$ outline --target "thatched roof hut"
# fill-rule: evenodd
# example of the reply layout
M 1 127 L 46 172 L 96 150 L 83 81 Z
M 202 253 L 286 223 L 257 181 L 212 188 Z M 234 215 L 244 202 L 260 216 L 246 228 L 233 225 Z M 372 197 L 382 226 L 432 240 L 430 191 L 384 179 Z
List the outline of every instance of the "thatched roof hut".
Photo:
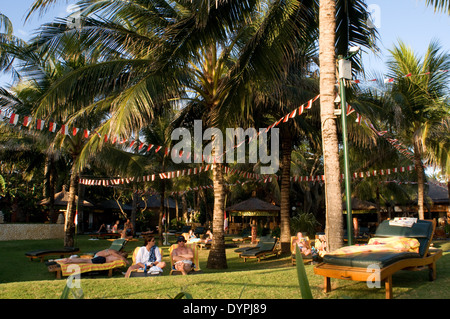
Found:
M 54 205 L 57 206 L 67 206 L 69 199 L 69 192 L 67 192 L 65 187 L 63 185 L 63 187 L 62 191 L 55 194 L 54 197 Z M 50 198 L 49 198 L 41 200 L 38 204 L 39 205 L 49 205 L 50 203 Z M 95 206 L 87 200 L 83 200 L 83 203 L 82 203 L 84 207 L 90 207 Z M 78 196 L 75 196 L 75 200 L 78 200 Z
M 249 216 L 253 217 L 260 216 L 278 216 L 280 211 L 280 207 L 270 203 L 266 202 L 255 197 L 251 197 L 251 198 L 226 208 L 227 213 L 228 212 L 233 216 Z

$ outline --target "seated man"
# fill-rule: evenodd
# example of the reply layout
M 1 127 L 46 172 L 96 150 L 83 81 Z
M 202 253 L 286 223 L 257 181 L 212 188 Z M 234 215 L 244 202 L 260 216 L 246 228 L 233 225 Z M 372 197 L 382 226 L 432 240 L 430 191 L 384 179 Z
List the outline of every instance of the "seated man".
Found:
M 213 233 L 209 230 L 208 230 L 205 235 L 205 239 L 202 241 L 206 244 L 207 243 L 212 243 L 213 237 Z
M 152 236 L 148 236 L 145 240 L 144 244 L 138 252 L 136 257 L 135 264 L 130 266 L 125 274 L 125 278 L 129 278 L 132 271 L 142 268 L 145 270 L 148 269 L 152 272 L 162 272 L 162 270 L 166 265 L 166 263 L 162 261 L 162 257 L 159 249 L 155 244 L 155 238 Z
M 311 247 L 308 238 L 303 237 L 303 235 L 300 231 L 299 233 L 298 231 L 297 236 L 293 241 L 293 246 L 294 244 L 298 245 L 300 251 L 303 256 L 307 256 L 311 255 Z
M 194 254 L 191 248 L 186 246 L 186 241 L 184 236 L 178 236 L 177 241 L 178 247 L 173 250 L 172 254 L 172 258 L 174 262 L 174 266 L 175 270 L 180 271 L 184 276 L 193 269 L 193 262 Z
M 96 253 L 92 259 L 88 258 L 67 258 L 60 260 L 59 261 L 59 262 L 67 264 L 91 263 L 96 264 L 100 264 L 112 262 L 116 260 L 122 260 L 126 262 L 127 264 L 129 263 L 126 258 L 127 254 L 126 252 L 118 252 L 114 250 L 109 249 L 105 249 Z

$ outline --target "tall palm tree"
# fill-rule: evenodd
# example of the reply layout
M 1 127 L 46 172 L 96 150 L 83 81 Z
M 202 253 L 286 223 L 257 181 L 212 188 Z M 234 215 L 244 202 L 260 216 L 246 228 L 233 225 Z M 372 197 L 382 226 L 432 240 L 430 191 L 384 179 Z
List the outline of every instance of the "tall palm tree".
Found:
M 265 67 L 259 67 L 259 73 L 277 72 L 277 55 L 286 50 L 285 39 L 294 34 L 295 24 L 300 25 L 302 14 L 296 14 L 297 2 L 276 1 L 268 12 L 266 19 L 242 29 L 243 23 L 255 11 L 257 2 L 229 1 L 221 3 L 218 8 L 205 6 L 205 3 L 181 1 L 166 5 L 160 1 L 158 6 L 147 6 L 149 14 L 142 19 L 142 8 L 123 1 L 111 1 L 99 4 L 114 12 L 114 17 L 106 23 L 96 21 L 86 20 L 87 43 L 92 47 L 101 43 L 99 39 L 103 39 L 104 52 L 116 54 L 116 60 L 99 64 L 83 71 L 84 83 L 103 82 L 98 85 L 81 86 L 83 83 L 73 84 L 78 78 L 78 74 L 74 73 L 63 81 L 44 102 L 62 105 L 59 95 L 67 99 L 83 90 L 83 97 L 99 97 L 99 92 L 108 97 L 91 104 L 96 106 L 101 105 L 110 107 L 111 114 L 118 113 L 110 118 L 108 130 L 114 129 L 116 134 L 131 134 L 130 123 L 135 123 L 138 128 L 149 121 L 155 110 L 157 97 L 166 98 L 161 93 L 167 88 L 189 87 L 189 83 L 183 83 L 183 77 L 189 79 L 189 74 L 185 73 L 186 58 L 194 57 L 193 65 L 202 45 L 205 49 L 203 56 L 213 69 L 208 69 L 203 83 L 207 89 L 201 100 L 207 111 L 208 124 L 213 126 L 223 113 L 220 108 L 227 105 L 225 98 L 233 91 L 232 86 L 241 84 L 244 76 L 255 76 L 253 71 L 256 63 Z M 213 261 L 209 265 L 226 266 L 223 234 L 223 192 L 221 171 L 219 165 L 214 165 L 215 198 L 213 231 L 217 232 L 210 254 Z M 238 41 L 248 34 L 252 35 L 241 53 L 241 57 L 231 69 L 228 65 L 232 51 L 228 48 L 221 52 L 222 58 L 216 61 L 216 43 L 226 43 L 227 37 L 232 37 L 230 49 L 242 44 Z M 149 17 L 167 16 L 167 19 L 146 19 Z M 116 38 L 111 37 L 111 29 L 116 33 Z M 156 31 L 164 37 L 154 37 Z M 287 32 L 279 32 L 281 25 Z M 251 60 L 256 51 L 258 58 Z M 105 76 L 106 70 L 110 70 L 109 76 Z M 47 42 L 54 47 L 55 41 Z M 106 84 L 114 81 L 114 86 Z M 148 29 L 143 23 L 150 24 Z M 272 41 L 275 35 L 278 41 Z
M 368 16 L 365 4 L 361 1 L 337 0 L 320 0 L 319 15 L 319 53 L 320 75 L 320 97 L 323 149 L 326 198 L 326 231 L 328 238 L 329 250 L 333 250 L 342 246 L 343 238 L 342 197 L 340 181 L 339 150 L 338 134 L 334 102 L 336 94 L 335 85 L 337 81 L 336 72 L 336 55 L 347 55 L 349 46 L 357 44 L 369 47 L 374 45 L 375 35 L 375 30 L 372 30 L 363 22 L 356 26 L 350 22 L 351 17 L 357 16 L 363 21 L 367 21 Z M 362 32 L 365 37 L 358 37 L 357 34 Z
M 386 88 L 384 108 L 389 111 L 384 115 L 393 130 L 396 137 L 413 151 L 415 167 L 417 173 L 418 191 L 418 213 L 420 219 L 424 219 L 424 197 L 425 173 L 424 169 L 426 154 L 427 144 L 431 143 L 430 135 L 440 136 L 437 132 L 448 133 L 448 122 L 449 116 L 448 112 L 449 102 L 447 97 L 449 76 L 444 70 L 448 70 L 450 66 L 450 59 L 448 54 L 442 50 L 437 42 L 431 42 L 424 56 L 419 57 L 401 41 L 390 51 L 391 58 L 388 62 L 388 76 L 393 82 Z
M 112 19 L 105 23 L 86 19 L 85 39 L 91 48 L 101 45 L 109 56 L 115 56 L 115 60 L 102 63 L 88 70 L 83 70 L 84 83 L 90 83 L 89 88 L 73 85 L 73 80 L 78 78 L 79 73 L 73 74 L 60 83 L 59 87 L 47 101 L 62 104 L 56 100 L 57 93 L 66 97 L 83 92 L 83 96 L 97 96 L 100 91 L 107 97 L 94 105 L 107 104 L 124 116 L 111 118 L 111 122 L 115 122 L 116 134 L 120 132 L 130 134 L 130 122 L 123 119 L 130 118 L 140 126 L 152 116 L 155 105 L 154 101 L 159 95 L 157 89 L 163 90 L 168 87 L 182 87 L 180 79 L 187 74 L 182 73 L 186 58 L 198 53 L 199 47 L 203 45 L 208 50 L 211 41 L 223 41 L 229 37 L 237 37 L 242 30 L 252 35 L 249 39 L 239 59 L 230 70 L 227 82 L 219 88 L 222 101 L 218 105 L 216 99 L 212 105 L 217 110 L 228 105 L 226 97 L 243 90 L 231 89 L 231 85 L 240 85 L 252 76 L 277 75 L 280 58 L 290 53 L 293 47 L 290 39 L 303 39 L 305 30 L 305 17 L 308 11 L 313 9 L 312 1 L 307 3 L 295 1 L 271 1 L 264 7 L 262 19 L 255 19 L 261 13 L 255 10 L 260 9 L 258 1 L 223 1 L 216 7 L 212 4 L 209 8 L 204 2 L 174 1 L 169 3 L 158 1 L 158 5 L 152 6 L 154 1 L 145 1 L 143 6 L 138 7 L 127 2 L 117 0 L 104 2 L 96 1 L 86 1 L 80 4 L 87 14 L 101 9 Z M 215 187 L 215 220 L 217 224 L 217 242 L 223 243 L 222 230 L 223 188 L 220 183 L 221 175 L 215 165 L 214 176 L 217 180 Z M 357 24 L 340 24 L 345 32 L 337 39 L 338 47 L 352 38 L 365 38 L 365 31 Z M 224 264 L 224 250 L 221 243 L 218 249 L 212 249 L 210 254 L 215 255 L 222 261 L 215 264 Z M 31 11 L 54 2 L 56 0 L 37 0 Z M 337 12 L 347 20 L 355 15 L 344 9 Z M 144 18 L 142 8 L 149 12 Z M 50 47 L 55 48 L 55 41 L 51 41 Z M 119 119 L 124 120 L 123 125 L 119 125 Z M 344 8 L 345 0 L 339 4 Z M 107 81 L 116 85 L 105 85 Z M 257 21 L 248 26 L 249 21 Z M 94 88 L 95 92 L 87 91 Z M 112 29 L 116 34 L 112 36 Z M 114 98 L 111 93 L 117 94 Z M 103 82 L 100 86 L 99 79 Z M 216 112 L 215 117 L 221 112 Z

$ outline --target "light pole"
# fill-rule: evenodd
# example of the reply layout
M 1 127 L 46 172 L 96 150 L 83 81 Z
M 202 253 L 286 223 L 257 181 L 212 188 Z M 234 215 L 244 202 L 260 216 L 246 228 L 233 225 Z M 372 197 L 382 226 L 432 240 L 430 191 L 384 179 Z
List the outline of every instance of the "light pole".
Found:
M 347 220 L 347 231 L 348 245 L 353 245 L 353 229 L 351 199 L 351 184 L 349 166 L 347 132 L 347 108 L 345 86 L 345 80 L 352 80 L 352 71 L 350 58 L 358 52 L 360 48 L 359 46 L 349 48 L 350 55 L 346 57 L 339 56 L 339 83 L 341 103 L 342 136 L 343 140 L 344 164 L 344 171 L 345 193 L 346 198 Z

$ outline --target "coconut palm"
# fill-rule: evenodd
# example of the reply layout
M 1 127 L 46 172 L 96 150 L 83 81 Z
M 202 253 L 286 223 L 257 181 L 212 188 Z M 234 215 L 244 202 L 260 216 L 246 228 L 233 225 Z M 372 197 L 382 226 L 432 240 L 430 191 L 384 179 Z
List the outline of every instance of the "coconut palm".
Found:
M 356 28 L 350 22 L 351 17 L 357 15 L 366 21 L 368 17 L 365 4 L 360 1 L 343 1 L 321 0 L 319 11 L 319 53 L 320 75 L 320 96 L 323 150 L 326 191 L 326 230 L 330 251 L 342 247 L 343 231 L 342 208 L 341 195 L 338 136 L 336 118 L 334 114 L 335 85 L 336 81 L 336 55 L 346 55 L 348 47 L 355 44 L 361 44 L 369 47 L 373 45 L 374 35 L 368 26 L 362 23 Z M 365 35 L 371 35 L 364 39 L 352 40 L 352 35 L 357 34 L 365 29 Z M 336 17 L 341 17 L 340 22 Z M 339 30 L 344 31 L 340 34 Z
M 384 93 L 384 109 L 390 111 L 385 114 L 385 120 L 389 123 L 394 135 L 403 145 L 408 146 L 414 154 L 415 169 L 417 174 L 419 218 L 424 219 L 424 192 L 425 174 L 424 169 L 427 145 L 433 141 L 428 137 L 441 135 L 448 134 L 448 100 L 446 96 L 448 89 L 448 74 L 442 70 L 448 70 L 450 63 L 449 55 L 442 50 L 437 42 L 431 42 L 424 56 L 419 57 L 401 41 L 390 51 L 391 57 L 388 63 L 388 78 L 392 80 Z
M 440 11 L 444 12 L 447 11 L 450 15 L 450 1 L 448 0 L 426 0 L 426 4 L 434 7 L 436 11 Z
M 295 27 L 301 25 L 303 14 L 296 14 L 297 5 L 295 1 L 287 3 L 277 1 L 267 13 L 266 21 L 256 23 L 237 32 L 246 18 L 252 16 L 247 12 L 255 12 L 255 3 L 236 2 L 232 1 L 222 3 L 218 8 L 208 7 L 203 3 L 185 1 L 173 2 L 174 6 L 160 2 L 158 7 L 148 7 L 149 14 L 144 20 L 140 19 L 142 6 L 134 6 L 122 1 L 103 2 L 103 9 L 114 11 L 114 18 L 106 23 L 86 19 L 85 34 L 81 29 L 81 37 L 89 35 L 87 43 L 92 47 L 101 43 L 108 54 L 115 54 L 123 59 L 102 63 L 82 71 L 84 83 L 91 83 L 88 87 L 79 82 L 74 85 L 81 73 L 74 73 L 65 79 L 43 100 L 43 104 L 64 107 L 63 102 L 83 92 L 82 97 L 91 99 L 98 98 L 91 105 L 108 107 L 112 116 L 102 129 L 100 133 L 108 133 L 114 128 L 116 134 L 131 134 L 133 122 L 138 129 L 151 119 L 158 104 L 168 97 L 166 89 L 189 87 L 189 68 L 185 68 L 187 57 L 195 66 L 200 60 L 196 60 L 199 53 L 215 69 L 208 69 L 207 78 L 203 79 L 207 89 L 206 94 L 199 94 L 202 104 L 206 110 L 207 125 L 215 125 L 218 119 L 226 119 L 225 113 L 219 109 L 229 104 L 225 103 L 225 98 L 233 91 L 231 85 L 241 84 L 243 77 L 257 76 L 254 71 L 255 63 L 265 66 L 257 68 L 261 74 L 277 71 L 277 56 L 283 56 L 287 37 L 294 35 Z M 214 223 L 213 229 L 217 246 L 213 243 L 210 256 L 218 256 L 210 265 L 224 265 L 226 261 L 224 252 L 223 235 L 223 192 L 221 171 L 219 165 L 214 165 L 215 196 Z M 240 60 L 231 68 L 227 65 L 231 60 L 231 48 L 241 46 L 240 39 L 249 34 L 252 36 L 242 52 Z M 230 45 L 221 48 L 230 48 L 221 52 L 222 59 L 216 60 L 216 43 L 225 43 L 231 35 Z M 147 19 L 148 16 L 155 16 L 167 16 L 167 19 Z M 98 101 L 99 91 L 107 98 Z M 117 36 L 113 39 L 110 35 L 113 28 Z M 78 99 L 78 104 L 85 104 L 86 99 Z M 206 48 L 203 56 L 199 46 Z M 144 28 L 143 22 L 150 24 L 149 28 Z M 154 37 L 156 31 L 164 37 Z M 272 41 L 273 36 L 277 36 L 278 41 Z M 51 41 L 50 46 L 55 47 L 55 41 Z M 257 52 L 258 59 L 251 59 Z M 87 13 L 94 7 L 86 7 Z M 105 70 L 111 71 L 107 76 Z M 114 86 L 110 85 L 113 80 Z

